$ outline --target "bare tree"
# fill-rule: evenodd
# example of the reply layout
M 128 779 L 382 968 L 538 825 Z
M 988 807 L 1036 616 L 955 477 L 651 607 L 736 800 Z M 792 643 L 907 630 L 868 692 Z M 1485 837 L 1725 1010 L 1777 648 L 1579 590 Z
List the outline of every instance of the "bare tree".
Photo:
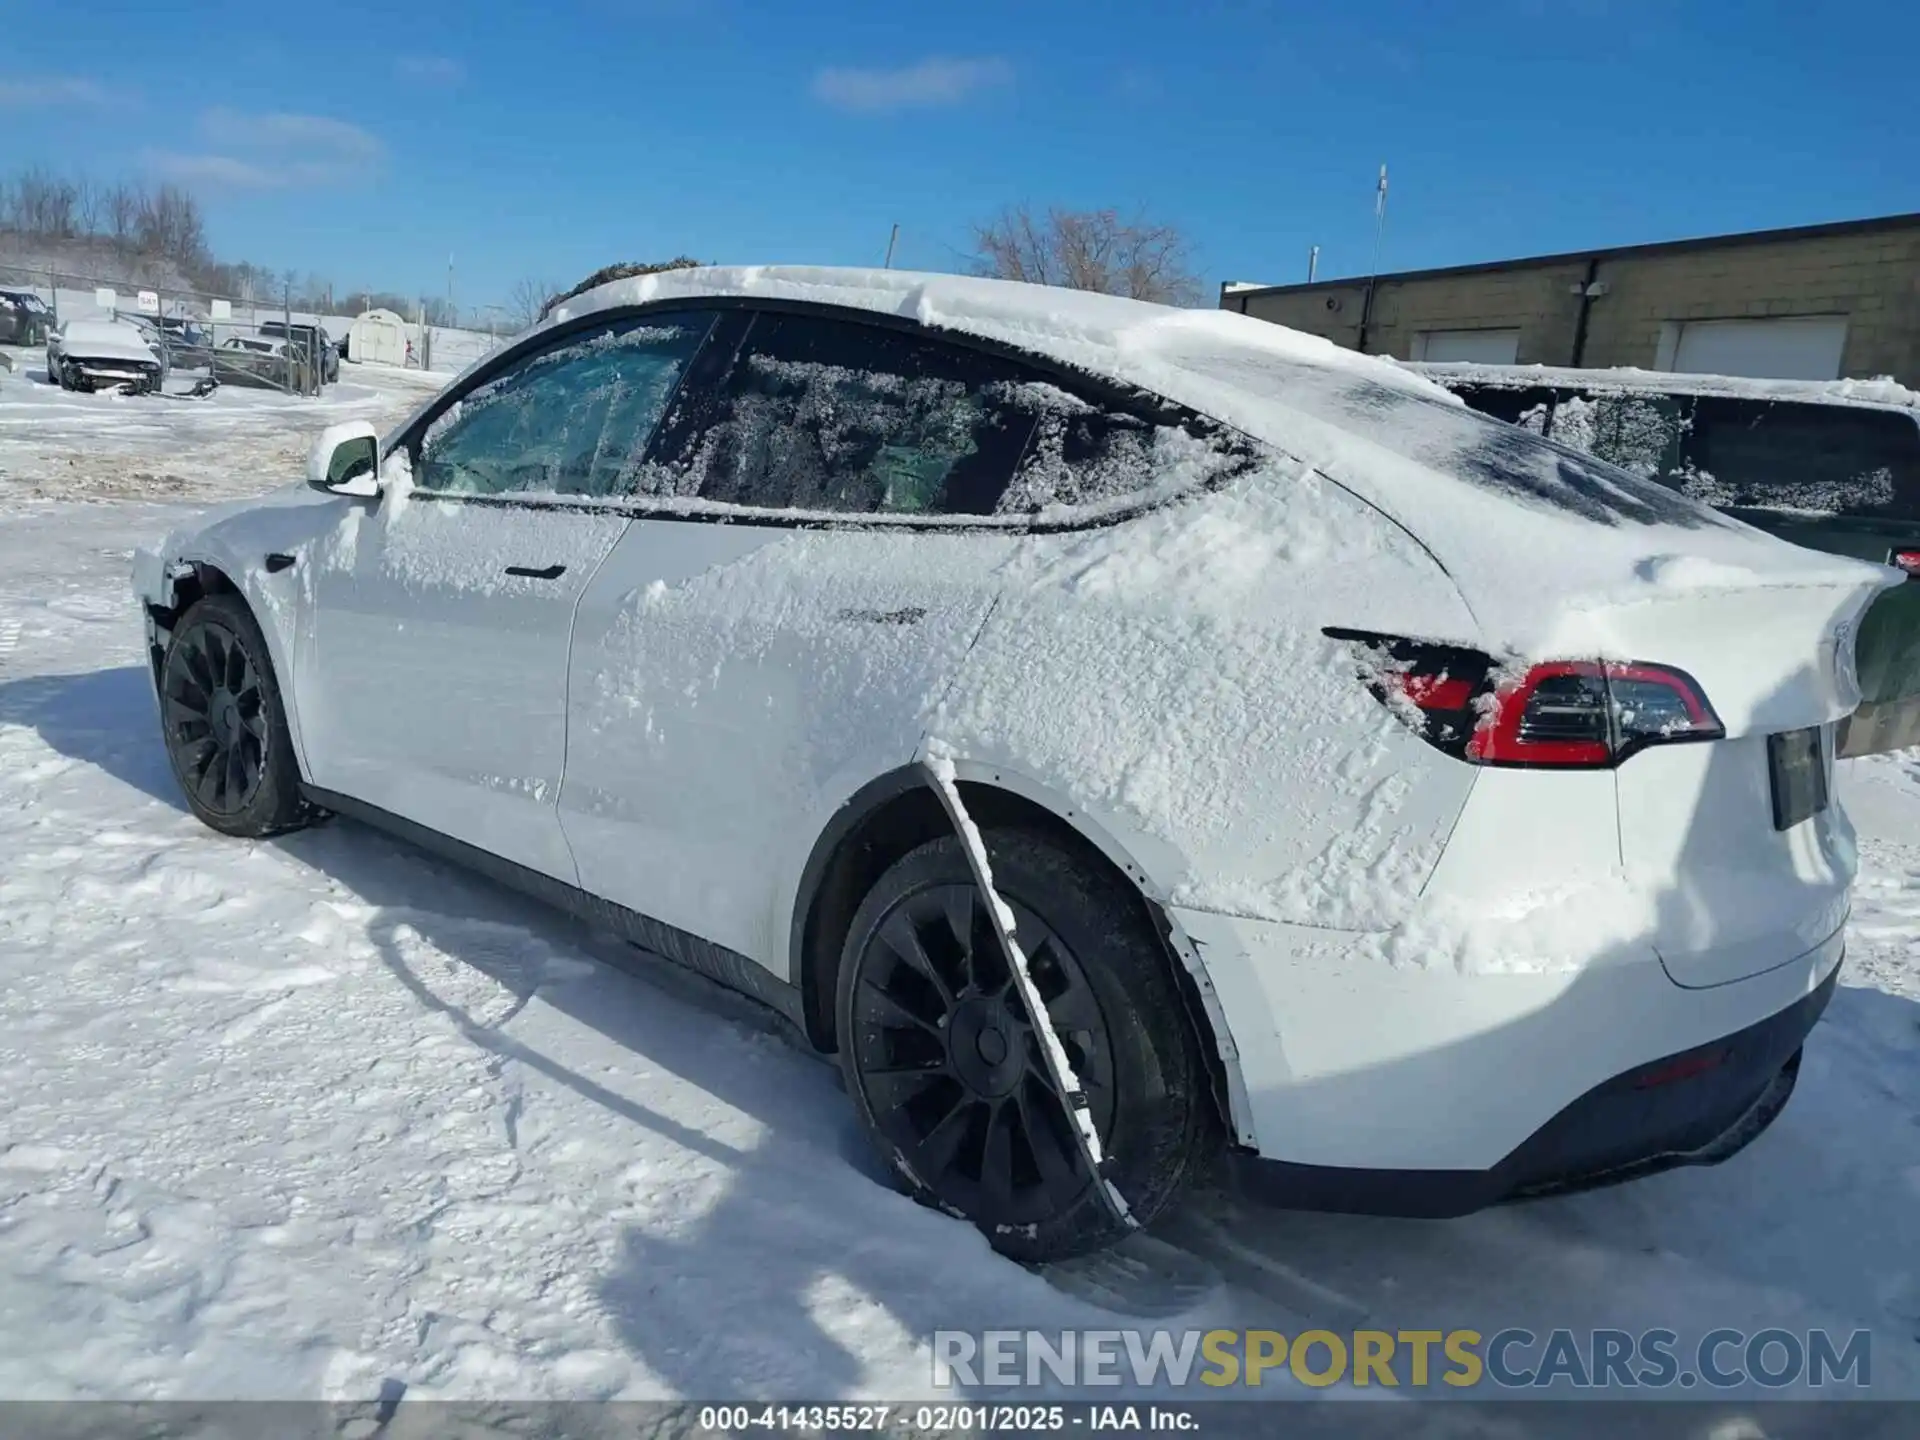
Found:
M 545 312 L 548 300 L 558 288 L 549 282 L 530 278 L 523 278 L 515 283 L 510 291 L 505 309 L 509 322 L 516 331 L 530 328 L 540 320 Z
M 134 187 L 123 181 L 111 187 L 106 193 L 104 204 L 105 222 L 108 234 L 116 246 L 124 249 L 132 247 L 137 239 L 141 206 L 139 194 Z
M 106 197 L 104 192 L 90 180 L 82 176 L 75 186 L 75 201 L 74 208 L 78 233 L 90 239 L 100 236 L 102 231 Z
M 985 276 L 1094 291 L 1169 304 L 1194 304 L 1203 292 L 1187 239 L 1176 227 L 1153 222 L 1143 215 L 1125 217 L 1116 210 L 1071 211 L 1054 208 L 1039 216 L 1025 204 L 1007 209 L 991 221 L 974 226 L 974 269 Z

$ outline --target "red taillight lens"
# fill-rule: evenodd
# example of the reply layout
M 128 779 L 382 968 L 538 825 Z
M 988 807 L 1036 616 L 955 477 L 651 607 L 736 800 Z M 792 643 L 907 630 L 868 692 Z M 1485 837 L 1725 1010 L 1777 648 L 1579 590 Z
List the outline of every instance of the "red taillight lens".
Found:
M 1903 571 L 1910 577 L 1920 577 L 1920 548 L 1898 548 L 1890 552 L 1888 559 L 1889 564 Z
M 1607 766 L 1650 744 L 1723 737 L 1724 729 L 1697 685 L 1682 672 L 1656 665 L 1607 662 L 1553 662 L 1531 666 L 1519 678 L 1497 685 L 1467 746 L 1467 757 L 1484 763 L 1556 766 Z
M 1406 718 L 1435 747 L 1471 763 L 1496 766 L 1606 768 L 1651 745 L 1723 738 L 1725 730 L 1696 681 L 1676 668 L 1636 662 L 1555 661 L 1507 671 L 1479 652 L 1385 636 L 1330 630 L 1330 637 L 1357 642 L 1363 647 L 1363 677 L 1378 697 Z

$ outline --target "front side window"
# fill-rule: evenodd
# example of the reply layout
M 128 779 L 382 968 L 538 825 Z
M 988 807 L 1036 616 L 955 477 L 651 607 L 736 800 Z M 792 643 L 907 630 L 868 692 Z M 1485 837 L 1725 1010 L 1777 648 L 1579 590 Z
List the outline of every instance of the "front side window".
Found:
M 1004 403 L 999 393 L 1020 374 L 1019 367 L 988 355 L 899 331 L 813 316 L 768 314 L 757 317 L 736 359 L 710 392 L 687 396 L 664 434 L 658 461 L 640 487 L 649 494 L 684 495 L 745 507 L 851 514 L 992 514 L 1025 446 L 1032 417 Z
M 1705 503 L 1724 508 L 1787 511 L 1905 520 L 1920 518 L 1920 428 L 1913 415 L 1855 407 L 1703 397 L 1697 401 L 1686 449 L 1685 493 Z
M 414 474 L 418 488 L 441 493 L 477 495 L 532 493 L 603 497 L 630 493 L 648 443 L 685 368 L 703 340 L 712 320 L 706 312 L 635 318 L 570 338 L 517 364 L 470 390 L 431 424 L 419 448 Z

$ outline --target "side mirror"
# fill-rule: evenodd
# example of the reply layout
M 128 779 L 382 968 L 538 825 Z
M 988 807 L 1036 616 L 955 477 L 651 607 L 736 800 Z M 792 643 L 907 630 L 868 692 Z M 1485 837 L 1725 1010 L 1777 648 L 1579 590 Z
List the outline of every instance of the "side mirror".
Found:
M 379 439 L 377 431 L 367 422 L 347 422 L 326 428 L 315 441 L 308 458 L 307 479 L 310 486 L 329 493 L 360 498 L 377 498 L 381 488 L 377 478 Z

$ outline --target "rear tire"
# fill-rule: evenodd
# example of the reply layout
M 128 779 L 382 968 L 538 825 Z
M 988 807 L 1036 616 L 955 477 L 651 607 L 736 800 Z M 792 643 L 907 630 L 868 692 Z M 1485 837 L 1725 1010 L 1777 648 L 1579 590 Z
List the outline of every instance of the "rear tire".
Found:
M 244 601 L 230 592 L 199 599 L 177 620 L 161 667 L 159 703 L 168 758 L 193 813 L 211 829 L 236 837 L 259 838 L 302 826 L 311 814 L 301 794 L 298 767 L 265 637 Z
M 976 1224 L 997 1250 L 1022 1261 L 1055 1260 L 1102 1250 L 1130 1234 L 1089 1177 L 1066 1105 L 1052 1085 L 960 840 L 943 836 L 912 851 L 882 874 L 854 916 L 842 954 L 835 999 L 840 1062 L 860 1123 L 909 1195 Z M 983 834 L 999 893 L 1012 909 L 1031 973 L 1088 1099 L 1106 1159 L 1103 1171 L 1142 1226 L 1170 1208 L 1211 1156 L 1217 1135 L 1206 1067 L 1164 948 L 1126 883 L 1033 831 L 995 828 Z

